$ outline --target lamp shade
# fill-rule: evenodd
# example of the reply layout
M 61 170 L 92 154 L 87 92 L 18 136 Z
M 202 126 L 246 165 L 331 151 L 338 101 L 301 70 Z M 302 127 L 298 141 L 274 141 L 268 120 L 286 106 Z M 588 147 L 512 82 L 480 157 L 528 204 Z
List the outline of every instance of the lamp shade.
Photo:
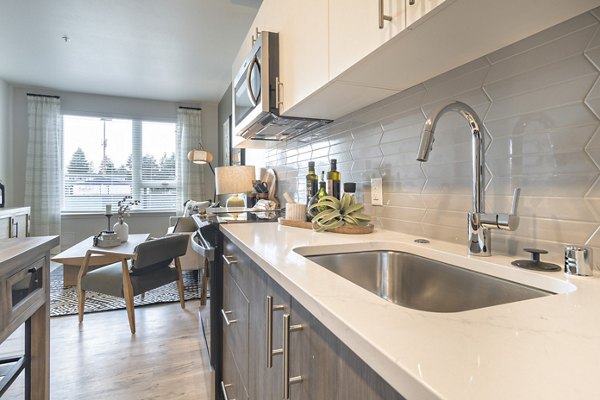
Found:
M 211 153 L 205 150 L 191 150 L 188 154 L 188 160 L 189 160 L 196 164 L 203 164 L 210 163 L 213 159 L 213 157 Z
M 253 189 L 252 182 L 255 178 L 255 166 L 225 166 L 215 168 L 215 174 L 216 194 L 234 194 L 251 191 Z

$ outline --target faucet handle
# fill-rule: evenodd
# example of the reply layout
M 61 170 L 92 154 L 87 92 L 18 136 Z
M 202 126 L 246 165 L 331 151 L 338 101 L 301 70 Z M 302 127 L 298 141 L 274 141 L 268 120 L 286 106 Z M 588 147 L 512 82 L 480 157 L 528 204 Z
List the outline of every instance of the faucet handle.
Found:
M 519 218 L 517 215 L 518 203 L 519 201 L 521 188 L 515 188 L 513 193 L 512 204 L 510 214 L 498 214 L 497 221 L 497 227 L 502 230 L 506 230 L 513 231 L 517 229 L 519 225 Z
M 519 218 L 517 215 L 518 202 L 520 195 L 520 188 L 515 188 L 513 195 L 512 204 L 510 213 L 480 213 L 480 219 L 481 225 L 487 228 L 499 229 L 504 230 L 513 231 L 517 229 L 519 225 Z
M 514 189 L 514 190 L 511 209 L 511 214 L 516 216 L 517 212 L 518 204 L 520 196 L 521 189 L 522 188 L 518 187 Z

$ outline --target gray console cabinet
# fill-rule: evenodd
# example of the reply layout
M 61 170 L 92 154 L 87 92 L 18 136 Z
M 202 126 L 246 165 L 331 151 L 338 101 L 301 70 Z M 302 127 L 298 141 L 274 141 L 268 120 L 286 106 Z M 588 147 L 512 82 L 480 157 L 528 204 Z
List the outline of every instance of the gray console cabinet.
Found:
M 288 379 L 297 381 L 289 385 L 289 400 L 401 400 L 401 396 L 297 301 L 293 298 L 242 251 L 225 236 L 224 241 L 223 307 L 222 316 L 224 331 L 223 360 L 223 381 L 219 395 L 221 399 L 284 400 L 284 355 L 282 350 L 284 343 L 284 315 L 288 315 L 290 328 L 288 347 Z M 272 351 L 272 362 L 268 364 L 269 351 Z M 229 321 L 229 326 L 225 320 L 225 315 Z

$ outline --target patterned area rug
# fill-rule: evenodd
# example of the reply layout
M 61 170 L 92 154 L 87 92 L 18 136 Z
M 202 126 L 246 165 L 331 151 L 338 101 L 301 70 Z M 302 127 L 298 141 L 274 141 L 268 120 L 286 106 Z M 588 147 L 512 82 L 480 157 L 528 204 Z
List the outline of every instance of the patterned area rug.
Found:
M 63 274 L 62 265 L 51 271 L 50 278 L 50 316 L 56 316 L 73 315 L 78 313 L 77 305 L 78 303 L 76 290 L 76 286 L 69 286 L 63 289 Z M 134 303 L 136 307 L 160 303 L 175 302 L 179 302 L 179 296 L 176 281 L 169 284 L 145 293 L 144 299 L 139 296 L 134 297 Z M 123 299 L 90 291 L 86 292 L 85 313 L 125 309 L 125 303 Z M 194 276 L 194 272 L 185 270 L 183 274 L 185 294 L 185 300 L 199 299 L 200 295 L 198 283 Z

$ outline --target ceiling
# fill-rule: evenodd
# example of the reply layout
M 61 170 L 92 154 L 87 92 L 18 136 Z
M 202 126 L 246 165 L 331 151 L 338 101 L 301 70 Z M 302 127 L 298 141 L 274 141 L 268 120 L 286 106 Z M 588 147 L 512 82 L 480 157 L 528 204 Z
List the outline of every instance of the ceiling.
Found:
M 0 79 L 16 85 L 36 86 L 64 91 L 186 102 L 218 102 L 231 81 L 231 66 L 262 0 L 4 0 L 0 0 Z

